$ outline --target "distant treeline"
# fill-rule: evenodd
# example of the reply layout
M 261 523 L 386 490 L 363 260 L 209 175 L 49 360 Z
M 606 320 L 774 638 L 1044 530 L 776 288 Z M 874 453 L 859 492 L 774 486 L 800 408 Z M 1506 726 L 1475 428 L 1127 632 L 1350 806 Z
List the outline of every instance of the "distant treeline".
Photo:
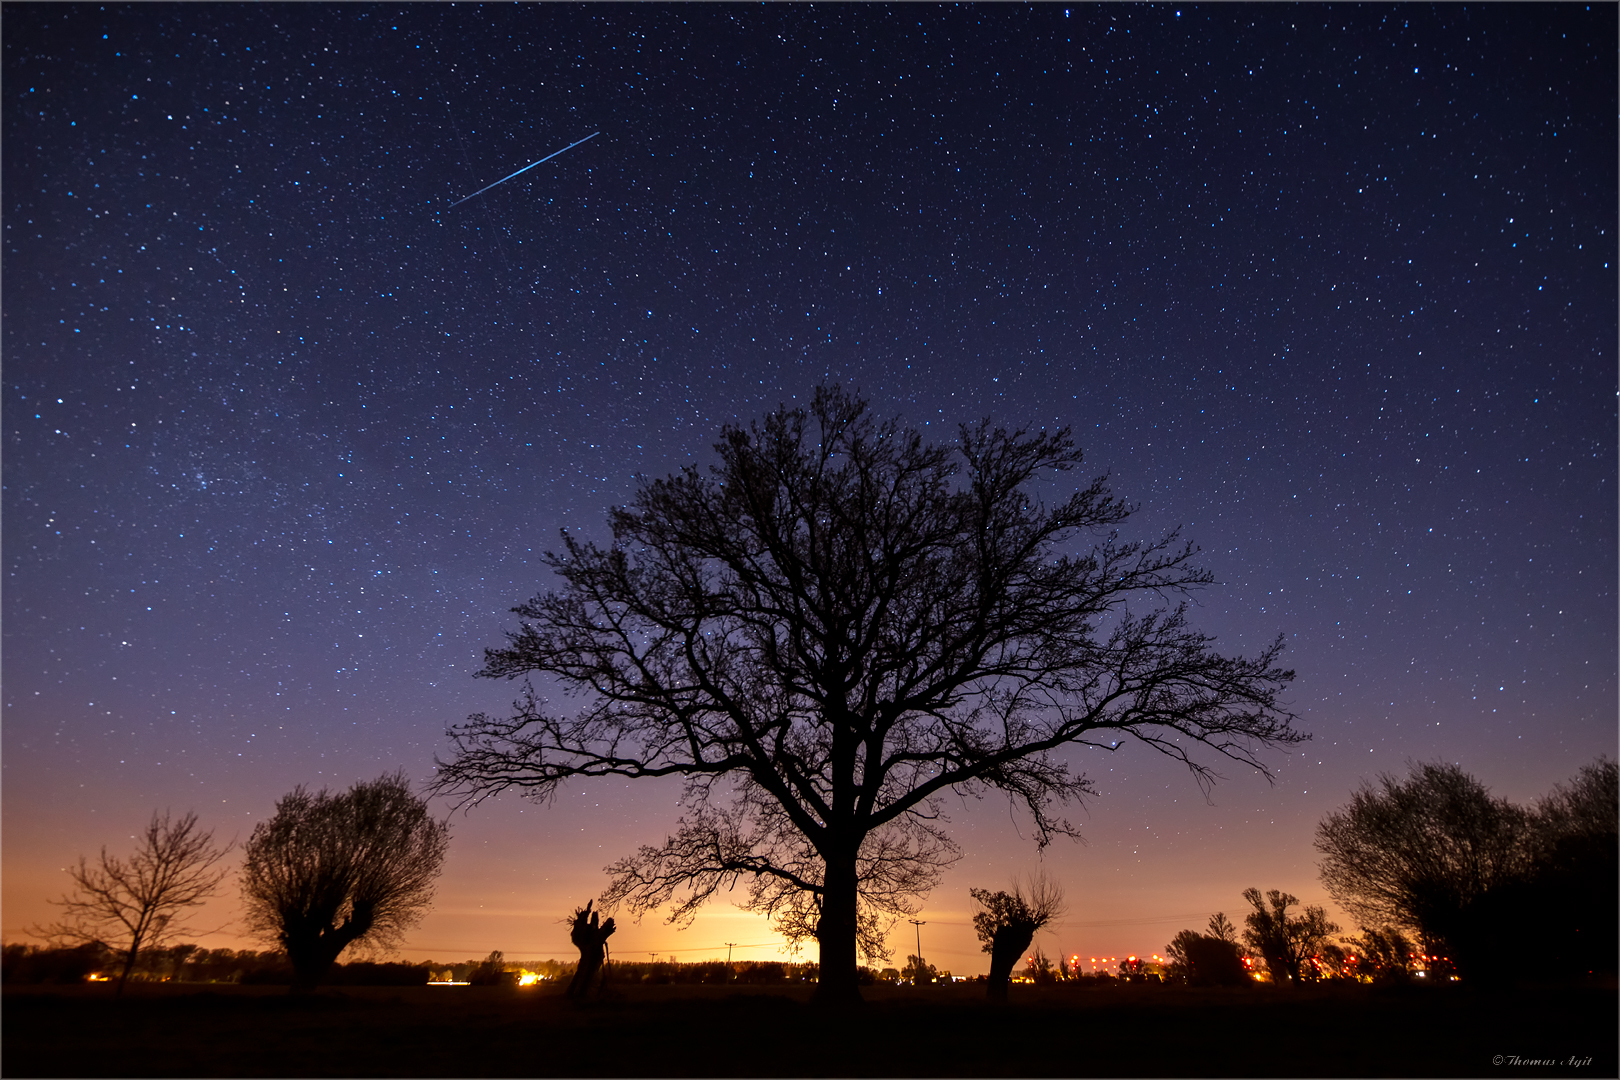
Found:
M 323 984 L 337 986 L 421 986 L 431 982 L 464 982 L 476 985 L 515 985 L 526 972 L 550 982 L 564 981 L 573 976 L 577 963 L 555 959 L 507 961 L 497 953 L 483 959 L 448 964 L 432 960 L 419 963 L 356 961 L 335 965 Z M 143 951 L 131 976 L 134 981 L 286 986 L 292 983 L 293 971 L 285 952 L 201 948 L 195 944 Z M 660 985 L 731 984 L 767 986 L 817 982 L 819 964 L 769 961 L 613 961 L 609 964 L 608 982 Z M 122 965 L 123 954 L 98 943 L 69 948 L 56 948 L 24 944 L 6 944 L 0 957 L 0 978 L 7 984 L 72 984 L 115 973 Z M 1085 974 L 1055 966 L 1039 954 L 1023 973 L 1024 979 L 1041 985 L 1098 986 L 1135 981 L 1157 981 L 1158 976 Z M 862 967 L 861 984 L 906 982 L 897 969 Z M 950 982 L 949 974 L 938 975 L 930 968 L 925 982 Z M 967 981 L 983 983 L 983 974 Z
M 680 962 L 672 959 L 667 961 L 650 960 L 643 962 L 615 960 L 608 965 L 608 981 L 652 984 L 727 984 L 772 985 L 795 982 L 816 982 L 820 966 L 815 963 L 724 961 Z M 428 961 L 434 982 L 465 981 L 477 986 L 520 982 L 526 973 L 550 981 L 572 978 L 578 963 L 549 960 L 509 961 L 498 951 L 481 960 L 449 965 Z
M 141 951 L 131 980 L 254 985 L 291 985 L 294 969 L 283 950 L 205 949 L 192 944 Z M 550 981 L 571 978 L 577 963 L 557 960 L 503 961 L 498 953 L 489 958 L 449 964 L 433 961 L 418 963 L 358 961 L 335 965 L 324 985 L 406 986 L 448 981 L 490 984 L 516 981 L 526 971 Z M 819 966 L 814 963 L 719 961 L 684 963 L 673 961 L 615 961 L 611 965 L 611 980 L 652 984 L 725 984 L 769 985 L 816 981 Z M 123 954 L 97 942 L 70 948 L 7 943 L 0 952 L 0 978 L 7 984 L 68 984 L 86 982 L 94 976 L 114 973 L 122 966 Z
M 293 972 L 285 952 L 201 948 L 195 945 L 179 945 L 168 948 L 142 950 L 131 974 L 131 980 L 260 985 L 291 985 Z M 69 948 L 56 948 L 22 944 L 6 944 L 0 952 L 0 978 L 7 984 L 60 984 L 86 982 L 96 975 L 112 975 L 122 966 L 123 954 L 98 942 Z M 426 985 L 430 972 L 428 965 L 364 961 L 335 965 L 327 983 L 333 985 L 376 985 L 393 986 Z

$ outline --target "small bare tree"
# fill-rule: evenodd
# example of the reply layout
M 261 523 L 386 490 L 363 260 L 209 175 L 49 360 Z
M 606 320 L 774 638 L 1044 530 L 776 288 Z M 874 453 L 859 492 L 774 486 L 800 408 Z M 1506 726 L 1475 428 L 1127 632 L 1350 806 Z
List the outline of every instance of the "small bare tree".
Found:
M 1037 873 L 1025 887 L 1015 884 L 1012 892 L 970 889 L 970 896 L 981 909 L 973 916 L 973 924 L 986 952 L 992 955 L 987 987 L 989 1001 L 1006 1002 L 1011 974 L 1019 958 L 1030 945 L 1036 932 L 1063 914 L 1065 906 L 1061 887 L 1042 874 Z
M 1203 934 L 1190 930 L 1181 931 L 1166 947 L 1166 952 L 1172 963 L 1174 972 L 1194 986 L 1223 985 L 1246 985 L 1249 980 L 1237 942 L 1237 930 L 1223 912 L 1218 912 L 1209 919 L 1207 933 Z
M 1306 906 L 1300 915 L 1289 915 L 1288 908 L 1299 903 L 1298 898 L 1274 888 L 1263 895 L 1257 888 L 1250 887 L 1241 895 L 1254 908 L 1246 917 L 1245 942 L 1262 955 L 1276 985 L 1297 986 L 1305 970 L 1305 965 L 1341 927 L 1328 920 L 1324 908 L 1316 905 Z
M 95 862 L 81 856 L 77 867 L 67 869 L 76 889 L 54 903 L 63 909 L 63 918 L 57 923 L 32 931 L 53 941 L 96 942 L 123 947 L 125 954 L 115 993 L 120 997 L 140 952 L 195 929 L 176 921 L 188 909 L 201 904 L 214 894 L 228 871 L 219 865 L 233 845 L 216 845 L 212 831 L 199 829 L 196 813 L 189 812 L 176 820 L 166 811 L 154 814 L 139 838 L 136 852 L 126 860 L 109 854 L 104 846 Z
M 448 844 L 448 824 L 432 819 L 425 801 L 413 794 L 403 773 L 359 783 L 343 794 L 311 793 L 301 786 L 278 801 L 275 815 L 256 826 L 247 844 L 242 889 L 249 927 L 286 950 L 294 969 L 294 992 L 315 988 L 343 950 L 358 943 L 391 946 L 428 908 Z

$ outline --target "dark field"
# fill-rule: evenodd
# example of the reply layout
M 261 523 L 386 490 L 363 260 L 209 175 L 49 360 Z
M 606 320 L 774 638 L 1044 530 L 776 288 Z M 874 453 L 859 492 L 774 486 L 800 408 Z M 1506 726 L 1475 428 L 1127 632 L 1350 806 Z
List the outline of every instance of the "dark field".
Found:
M 350 988 L 295 999 L 278 987 L 135 985 L 120 1004 L 105 986 L 5 989 L 0 1067 L 5 1076 L 1299 1076 L 1616 1076 L 1617 995 L 1614 989 L 1566 988 L 1491 993 L 1459 987 L 1379 989 L 1341 985 L 1288 992 L 1137 987 L 1040 990 L 1016 986 L 1008 1008 L 988 1008 L 980 987 L 866 988 L 867 1007 L 851 1014 L 824 1014 L 804 1004 L 809 987 L 749 995 L 730 987 L 634 986 L 614 990 L 610 999 L 581 1008 L 566 1004 L 555 991 L 488 987 Z

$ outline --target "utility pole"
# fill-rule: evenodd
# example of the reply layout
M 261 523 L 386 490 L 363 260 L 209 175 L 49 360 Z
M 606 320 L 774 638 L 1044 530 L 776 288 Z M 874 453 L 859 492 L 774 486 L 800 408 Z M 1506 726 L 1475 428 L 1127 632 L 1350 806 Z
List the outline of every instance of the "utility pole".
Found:
M 726 942 L 728 949 L 728 954 L 727 963 L 729 964 L 731 961 L 732 953 L 732 949 L 735 943 Z
M 911 919 L 907 920 L 916 927 L 917 943 L 916 965 L 914 969 L 914 980 L 913 985 L 916 986 L 921 975 L 923 962 L 922 953 L 920 946 L 920 925 L 926 925 L 926 921 Z

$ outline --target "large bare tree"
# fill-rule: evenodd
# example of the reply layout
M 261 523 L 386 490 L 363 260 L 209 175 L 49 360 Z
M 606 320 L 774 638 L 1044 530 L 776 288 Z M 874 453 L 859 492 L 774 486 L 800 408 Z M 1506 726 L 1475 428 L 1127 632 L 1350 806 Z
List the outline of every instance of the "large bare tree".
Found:
M 201 904 L 214 895 L 228 870 L 219 865 L 232 847 L 215 843 L 212 831 L 200 829 L 196 814 L 189 812 L 176 819 L 167 811 L 155 814 L 137 839 L 137 849 L 128 859 L 110 855 L 104 846 L 95 862 L 81 856 L 78 865 L 67 870 L 76 888 L 55 903 L 64 910 L 61 921 L 35 931 L 53 940 L 81 942 L 99 941 L 125 950 L 116 992 L 120 997 L 140 952 L 195 929 L 179 922 L 186 910 Z
M 437 790 L 472 800 L 512 788 L 544 799 L 571 778 L 684 777 L 686 811 L 671 839 L 615 863 L 608 897 L 641 914 L 674 900 L 678 919 L 722 889 L 748 881 L 747 906 L 769 913 L 789 938 L 819 940 L 821 1001 L 859 1000 L 857 948 L 882 951 L 883 918 L 909 913 L 957 853 L 941 828 L 940 797 L 1001 791 L 1027 808 L 1038 842 L 1075 831 L 1057 812 L 1092 789 L 1063 757 L 1071 746 L 1113 748 L 1128 734 L 1187 764 L 1204 785 L 1215 775 L 1197 748 L 1264 770 L 1260 750 L 1305 739 L 1277 697 L 1293 674 L 1278 667 L 1281 639 L 1252 659 L 1218 655 L 1175 598 L 1212 581 L 1177 535 L 1122 543 L 1112 533 L 1131 513 L 1098 478 L 1049 507 L 1030 488 L 1081 463 L 1070 434 L 966 427 L 953 445 L 926 445 L 918 432 L 872 418 L 862 400 L 824 387 L 808 409 L 781 409 L 754 425 L 723 430 L 718 465 L 642 484 L 632 505 L 612 510 L 610 548 L 568 537 L 548 561 L 563 585 L 514 609 L 521 621 L 504 648 L 487 650 L 484 677 L 550 676 L 584 699 L 572 716 L 553 713 L 530 685 L 509 716 L 476 715 L 450 730 L 455 752 L 441 767 Z

